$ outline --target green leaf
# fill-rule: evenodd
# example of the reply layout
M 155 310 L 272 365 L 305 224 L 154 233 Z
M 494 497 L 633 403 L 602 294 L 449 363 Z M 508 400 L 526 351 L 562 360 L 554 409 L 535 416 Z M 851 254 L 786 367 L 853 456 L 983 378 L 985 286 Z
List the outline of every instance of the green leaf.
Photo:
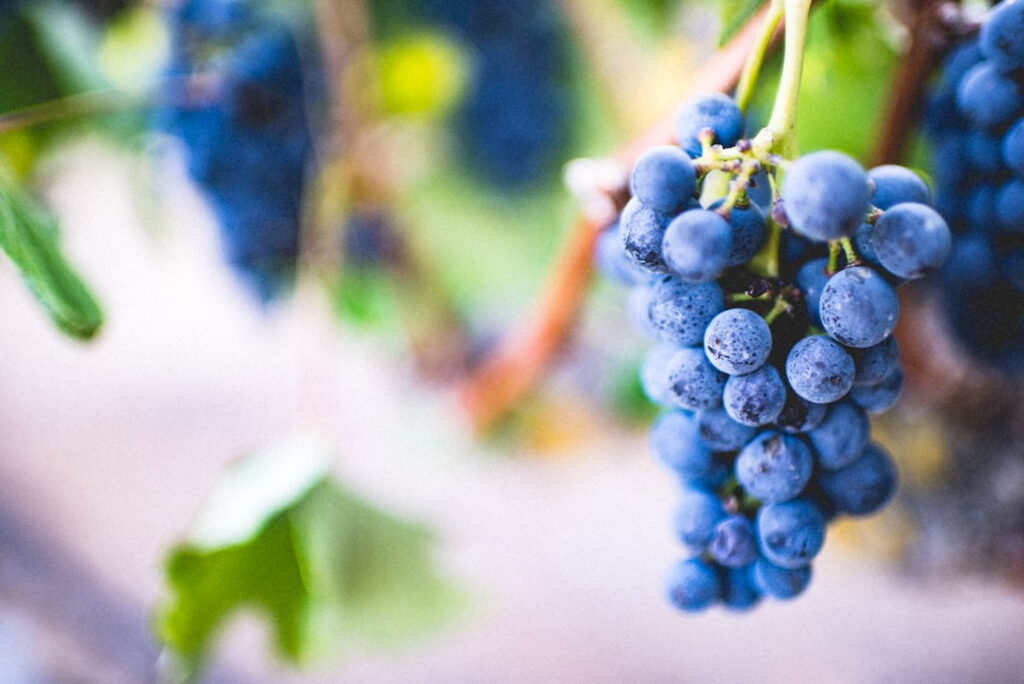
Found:
M 720 18 L 721 28 L 719 38 L 719 46 L 725 45 L 766 0 L 720 0 Z
M 435 573 L 431 558 L 432 537 L 423 527 L 391 516 L 344 489 L 326 475 L 324 452 L 311 442 L 280 445 L 257 454 L 236 466 L 202 515 L 199 535 L 171 550 L 166 562 L 166 576 L 171 595 L 158 611 L 156 628 L 182 678 L 193 679 L 212 649 L 217 632 L 237 612 L 248 609 L 263 615 L 272 625 L 276 650 L 285 660 L 296 663 L 350 648 L 395 646 L 431 630 L 453 615 L 459 603 L 455 590 Z M 233 533 L 211 533 L 211 520 L 219 514 L 230 520 L 223 528 Z M 224 546 L 212 546 L 214 539 L 223 539 Z M 229 510 L 233 501 L 242 512 Z
M 0 172 L 0 246 L 19 269 L 26 283 L 58 328 L 68 335 L 82 339 L 92 338 L 103 324 L 103 314 L 97 302 L 63 256 L 59 248 L 57 225 L 32 200 L 5 175 Z

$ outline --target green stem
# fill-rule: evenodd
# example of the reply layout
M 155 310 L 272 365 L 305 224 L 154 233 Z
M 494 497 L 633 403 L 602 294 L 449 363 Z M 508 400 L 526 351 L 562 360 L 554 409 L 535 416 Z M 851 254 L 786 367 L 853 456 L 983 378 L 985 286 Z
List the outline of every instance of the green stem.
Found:
M 768 295 L 767 293 L 756 296 L 752 296 L 744 292 L 734 293 L 727 295 L 726 300 L 729 303 L 737 303 L 757 301 L 763 301 L 768 299 Z
M 828 243 L 829 253 L 826 271 L 828 275 L 834 274 L 838 268 L 838 258 L 841 248 L 840 241 L 835 240 Z
M 838 240 L 842 248 L 846 258 L 847 264 L 850 265 L 861 262 L 852 241 L 849 237 L 845 237 Z
M 791 306 L 786 300 L 784 296 L 780 294 L 777 298 L 774 305 L 770 311 L 764 315 L 764 321 L 770 326 L 778 316 L 783 313 L 791 311 Z
M 747 59 L 737 85 L 735 100 L 741 111 L 746 114 L 753 91 L 754 86 L 763 63 L 764 58 L 772 38 L 784 14 L 783 0 L 772 0 L 755 44 Z
M 783 0 L 785 17 L 785 39 L 783 68 L 772 114 L 767 127 L 758 134 L 754 142 L 754 148 L 765 153 L 775 151 L 790 159 L 796 157 L 797 143 L 795 134 L 797 110 L 809 15 L 812 0 Z

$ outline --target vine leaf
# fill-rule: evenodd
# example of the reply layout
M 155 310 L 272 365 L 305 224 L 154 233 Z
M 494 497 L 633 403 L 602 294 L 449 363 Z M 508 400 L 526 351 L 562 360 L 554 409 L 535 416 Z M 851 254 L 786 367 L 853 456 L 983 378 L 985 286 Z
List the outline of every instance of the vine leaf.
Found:
M 0 174 L 0 246 L 19 270 L 27 285 L 59 329 L 70 336 L 82 339 L 91 339 L 103 324 L 103 314 L 98 303 L 61 253 L 58 242 L 57 224 L 4 174 Z
M 721 0 L 719 13 L 721 28 L 719 39 L 719 47 L 727 43 L 766 0 Z
M 455 614 L 461 602 L 455 589 L 436 574 L 431 559 L 432 537 L 423 527 L 387 514 L 343 488 L 328 475 L 322 448 L 313 443 L 291 442 L 258 453 L 234 467 L 202 513 L 192 537 L 169 552 L 165 568 L 171 595 L 157 612 L 156 630 L 169 651 L 172 678 L 194 679 L 212 649 L 217 632 L 237 611 L 254 610 L 271 621 L 277 651 L 286 662 L 299 663 L 352 648 L 394 647 L 436 628 Z

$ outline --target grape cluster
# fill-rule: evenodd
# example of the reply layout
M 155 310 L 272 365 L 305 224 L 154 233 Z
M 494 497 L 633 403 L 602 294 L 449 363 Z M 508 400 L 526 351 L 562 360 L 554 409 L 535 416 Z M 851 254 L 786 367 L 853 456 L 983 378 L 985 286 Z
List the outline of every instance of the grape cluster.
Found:
M 941 278 L 941 299 L 950 331 L 965 350 L 983 361 L 1008 370 L 1024 370 L 1024 0 L 1006 0 L 995 7 L 985 19 L 979 36 L 957 46 L 946 59 L 927 107 L 925 127 L 931 143 L 933 172 L 936 183 L 936 205 L 955 233 L 953 254 Z
M 306 114 L 307 97 L 299 45 L 291 29 L 283 19 L 253 13 L 249 5 L 235 0 L 187 0 L 171 8 L 172 45 L 169 72 L 171 86 L 159 115 L 163 127 L 183 142 L 188 173 L 207 195 L 218 218 L 226 259 L 258 297 L 266 302 L 293 279 L 298 254 L 301 212 L 306 173 L 314 152 L 313 138 Z
M 571 91 L 567 84 L 570 57 L 564 26 L 556 3 L 546 0 L 504 0 L 489 2 L 474 0 L 429 0 L 426 10 L 432 18 L 453 30 L 472 50 L 475 68 L 468 91 L 455 116 L 458 150 L 465 162 L 485 180 L 502 188 L 521 187 L 543 180 L 558 169 L 571 133 Z
M 929 206 L 930 192 L 921 179 L 905 168 L 887 165 L 865 172 L 852 158 L 834 151 L 816 152 L 791 162 L 769 153 L 758 137 L 742 140 L 743 116 L 730 97 L 715 94 L 686 101 L 677 118 L 678 144 L 651 148 L 638 159 L 630 177 L 631 198 L 614 226 L 599 237 L 594 260 L 607 277 L 632 286 L 631 309 L 640 326 L 658 342 L 641 365 L 641 381 L 648 398 L 666 409 L 651 428 L 651 445 L 658 459 L 680 477 L 683 490 L 674 519 L 675 531 L 689 554 L 673 568 L 667 588 L 671 602 L 684 611 L 699 611 L 719 602 L 732 609 L 748 609 L 765 596 L 788 599 L 802 592 L 810 580 L 811 562 L 824 543 L 827 521 L 839 514 L 858 516 L 874 513 L 886 504 L 896 488 L 896 469 L 890 456 L 870 439 L 869 414 L 887 410 L 899 395 L 903 378 L 893 332 L 899 311 L 894 285 L 938 270 L 950 249 L 951 235 L 943 219 Z M 754 178 L 771 185 L 771 204 L 763 208 L 750 200 Z

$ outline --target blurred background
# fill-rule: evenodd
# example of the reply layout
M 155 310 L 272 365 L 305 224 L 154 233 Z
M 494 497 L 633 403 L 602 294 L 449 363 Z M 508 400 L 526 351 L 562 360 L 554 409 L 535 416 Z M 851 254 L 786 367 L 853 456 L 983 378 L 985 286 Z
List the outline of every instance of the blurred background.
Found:
M 629 322 L 628 292 L 589 274 L 592 245 L 630 160 L 630 141 L 643 141 L 685 96 L 729 84 L 734 49 L 759 2 L 692 0 L 5 0 L 0 6 L 0 203 L 0 241 L 9 257 L 0 266 L 0 682 L 253 682 L 784 681 L 843 682 L 1024 681 L 1024 402 L 1010 362 L 973 358 L 945 327 L 936 292 L 927 284 L 904 291 L 900 345 L 909 380 L 900 404 L 872 427 L 900 466 L 901 494 L 881 516 L 835 525 L 807 594 L 790 603 L 767 602 L 748 614 L 679 615 L 663 600 L 663 572 L 678 555 L 669 520 L 678 486 L 647 453 L 645 430 L 656 411 L 639 388 L 638 365 L 648 345 Z M 913 38 L 915 4 L 828 0 L 813 13 L 800 108 L 800 148 L 840 148 L 867 163 L 877 159 L 903 53 Z M 780 62 L 772 53 L 755 94 L 749 128 L 768 118 Z M 898 159 L 928 175 L 929 145 L 911 126 Z

